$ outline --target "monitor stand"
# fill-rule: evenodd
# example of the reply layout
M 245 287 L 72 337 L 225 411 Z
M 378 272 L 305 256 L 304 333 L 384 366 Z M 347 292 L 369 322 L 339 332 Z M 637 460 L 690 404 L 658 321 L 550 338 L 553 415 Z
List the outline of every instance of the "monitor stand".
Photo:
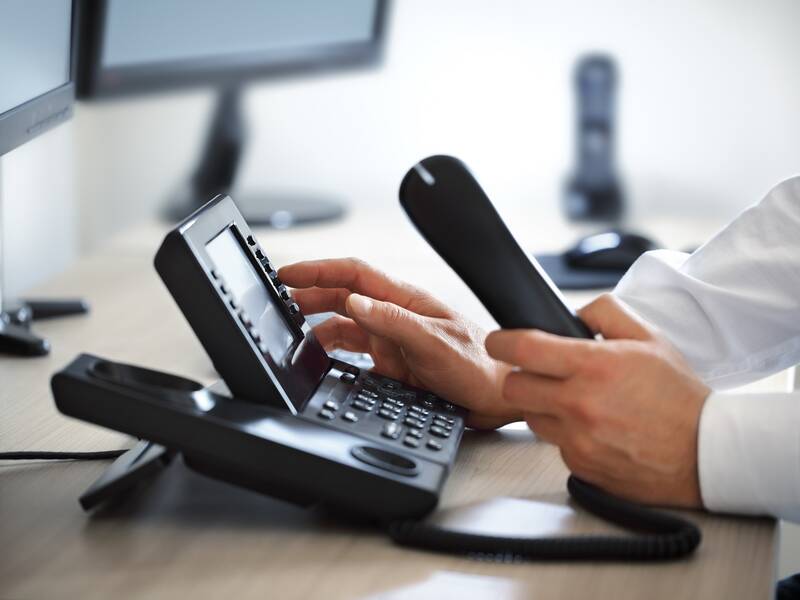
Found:
M 88 312 L 88 306 L 86 302 L 80 299 L 60 300 L 32 300 L 11 302 L 3 298 L 4 271 L 3 267 L 4 257 L 3 244 L 2 194 L 0 197 L 0 354 L 8 354 L 20 356 L 42 356 L 49 353 L 50 345 L 47 340 L 36 335 L 30 330 L 31 321 L 71 315 L 84 314 Z M 2 179 L 0 172 L 0 184 Z
M 246 138 L 246 127 L 244 122 L 240 87 L 221 89 L 218 94 L 209 131 L 198 163 L 193 174 L 182 190 L 173 196 L 164 215 L 171 221 L 180 221 L 220 193 L 230 194 L 234 185 Z M 250 226 L 267 226 L 277 228 L 284 228 L 338 219 L 344 215 L 344 206 L 336 200 L 290 193 L 275 196 L 254 194 L 246 192 L 234 195 L 234 201 Z

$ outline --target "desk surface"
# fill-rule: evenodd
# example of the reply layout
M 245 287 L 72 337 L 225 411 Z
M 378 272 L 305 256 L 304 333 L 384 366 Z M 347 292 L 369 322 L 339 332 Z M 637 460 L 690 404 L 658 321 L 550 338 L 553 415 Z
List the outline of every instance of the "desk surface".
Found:
M 578 564 L 560 563 L 500 565 L 395 548 L 382 534 L 335 523 L 318 514 L 203 478 L 175 463 L 147 488 L 120 505 L 90 518 L 80 511 L 76 498 L 101 473 L 107 463 L 0 463 L 0 598 L 210 597 L 357 598 L 453 597 L 462 598 L 569 598 L 584 597 L 635 598 L 762 598 L 770 595 L 776 561 L 776 528 L 773 521 L 691 514 L 703 529 L 704 540 L 693 559 L 667 564 Z M 83 351 L 183 374 L 209 383 L 216 377 L 207 358 L 151 267 L 151 260 L 164 229 L 154 225 L 119 238 L 103 253 L 82 260 L 67 272 L 35 291 L 38 295 L 87 297 L 93 308 L 91 315 L 36 324 L 36 330 L 52 340 L 53 354 L 43 359 L 0 358 L 0 450 L 101 450 L 131 445 L 129 437 L 60 416 L 55 410 L 48 387 L 50 374 Z M 493 433 L 468 432 L 439 510 L 430 518 L 486 531 L 562 534 L 608 531 L 612 528 L 570 505 L 565 490 L 567 472 L 555 448 L 536 440 L 524 427 L 512 426 Z M 259 239 L 276 263 L 328 255 L 359 255 L 427 288 L 488 327 L 492 320 L 462 284 L 420 240 L 398 213 L 360 214 L 340 223 L 292 232 L 260 232 Z M 658 234 L 668 243 L 680 248 L 701 241 L 712 227 L 661 222 Z M 559 247 L 564 225 L 542 228 L 546 237 L 525 241 L 535 248 Z

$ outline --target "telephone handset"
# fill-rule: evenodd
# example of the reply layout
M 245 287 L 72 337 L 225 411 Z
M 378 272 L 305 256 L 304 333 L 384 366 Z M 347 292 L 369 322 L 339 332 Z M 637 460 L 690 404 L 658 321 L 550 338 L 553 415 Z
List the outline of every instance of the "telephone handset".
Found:
M 426 240 L 473 291 L 502 328 L 535 328 L 566 336 L 592 338 L 592 333 L 564 302 L 560 292 L 537 262 L 520 247 L 479 184 L 462 162 L 450 156 L 432 156 L 416 164 L 402 180 L 399 193 L 401 204 L 414 224 Z
M 409 170 L 399 188 L 400 203 L 420 233 L 472 290 L 502 328 L 534 328 L 569 337 L 594 338 L 592 332 L 564 302 L 560 293 L 534 258 L 529 256 L 516 241 L 476 179 L 461 161 L 451 156 L 438 155 L 424 159 Z M 569 492 L 580 505 L 601 517 L 646 535 L 636 537 L 602 536 L 520 539 L 461 534 L 419 523 L 396 529 L 395 536 L 400 542 L 435 550 L 448 551 L 459 550 L 536 559 L 605 559 L 654 560 L 675 558 L 692 553 L 701 540 L 701 532 L 695 525 L 681 518 L 652 510 L 612 496 L 571 475 L 568 481 Z

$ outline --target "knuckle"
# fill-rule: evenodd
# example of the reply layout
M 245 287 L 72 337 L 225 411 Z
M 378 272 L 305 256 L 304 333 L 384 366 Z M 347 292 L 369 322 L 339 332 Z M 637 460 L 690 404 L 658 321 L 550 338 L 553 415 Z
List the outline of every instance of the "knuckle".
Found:
M 343 260 L 356 269 L 364 268 L 368 266 L 366 262 L 362 259 L 357 257 L 350 256 Z
M 600 417 L 596 404 L 591 398 L 581 397 L 581 398 L 573 402 L 572 409 L 573 416 L 581 422 L 586 429 L 592 430 L 598 425 Z
M 598 297 L 596 301 L 598 305 L 606 307 L 616 305 L 617 301 L 615 297 L 610 292 L 605 292 Z
M 520 364 L 535 357 L 539 349 L 536 333 L 531 331 L 525 331 L 516 336 L 512 349 L 512 355 L 515 363 Z
M 507 375 L 503 383 L 502 390 L 502 394 L 504 399 L 513 401 L 519 398 L 521 394 L 522 382 L 522 373 L 512 372 Z
M 403 321 L 405 317 L 404 311 L 398 306 L 392 303 L 385 303 L 384 308 L 384 321 L 389 325 L 395 325 Z

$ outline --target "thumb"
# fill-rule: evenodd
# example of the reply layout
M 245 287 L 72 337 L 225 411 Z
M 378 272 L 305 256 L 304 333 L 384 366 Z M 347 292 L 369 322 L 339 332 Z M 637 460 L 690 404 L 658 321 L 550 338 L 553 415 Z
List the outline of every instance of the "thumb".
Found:
M 414 340 L 420 340 L 421 318 L 415 313 L 390 302 L 380 301 L 359 294 L 351 293 L 346 300 L 346 309 L 349 316 L 361 327 L 369 333 L 377 336 L 386 338 L 402 346 L 408 346 L 413 345 Z
M 578 311 L 578 315 L 594 333 L 601 333 L 605 339 L 628 339 L 647 340 L 652 338 L 652 331 L 646 323 L 624 306 L 622 302 L 610 294 L 604 294 Z

